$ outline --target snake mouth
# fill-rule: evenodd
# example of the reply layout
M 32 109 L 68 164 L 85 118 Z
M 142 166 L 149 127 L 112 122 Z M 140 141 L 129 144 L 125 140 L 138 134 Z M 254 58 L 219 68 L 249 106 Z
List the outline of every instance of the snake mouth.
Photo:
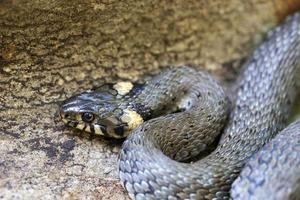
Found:
M 95 123 L 87 123 L 83 121 L 77 119 L 75 115 L 73 118 L 71 114 L 60 112 L 60 116 L 62 121 L 67 125 L 70 127 L 77 129 L 94 134 L 95 135 L 99 135 L 107 137 L 120 138 L 118 139 L 123 138 L 127 136 L 130 131 L 130 130 L 127 123 L 122 123 L 114 125 L 107 125 Z

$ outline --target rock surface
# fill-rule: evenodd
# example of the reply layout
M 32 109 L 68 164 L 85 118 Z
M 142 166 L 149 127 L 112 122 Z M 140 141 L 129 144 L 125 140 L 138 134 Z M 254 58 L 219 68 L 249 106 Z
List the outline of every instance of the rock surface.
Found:
M 263 33 L 273 26 L 287 14 L 299 6 L 296 0 L 252 0 L 248 1 L 232 0 L 225 1 L 221 0 L 179 0 L 170 2 L 157 0 L 149 1 L 86 0 L 88 1 L 4 0 L 0 2 L 0 198 L 9 199 L 129 199 L 119 182 L 117 172 L 117 156 L 122 142 L 88 135 L 65 127 L 56 114 L 59 102 L 75 93 L 112 80 L 127 79 L 136 80 L 140 75 L 156 72 L 169 65 L 188 64 L 209 70 L 226 83 L 234 78 L 243 60 L 260 40 Z

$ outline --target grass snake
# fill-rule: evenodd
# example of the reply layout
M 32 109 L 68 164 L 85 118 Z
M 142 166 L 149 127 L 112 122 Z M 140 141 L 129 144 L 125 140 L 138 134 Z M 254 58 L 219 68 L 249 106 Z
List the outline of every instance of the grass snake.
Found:
M 118 138 L 128 137 L 123 144 L 119 159 L 119 172 L 120 178 L 130 197 L 134 199 L 276 199 L 299 199 L 300 171 L 300 120 L 285 128 L 290 111 L 296 95 L 297 83 L 297 76 L 300 66 L 300 13 L 296 13 L 286 19 L 284 23 L 270 31 L 264 41 L 253 53 L 244 65 L 242 73 L 238 78 L 235 85 L 235 95 L 231 106 L 229 99 L 220 85 L 208 73 L 184 66 L 171 68 L 156 76 L 145 84 L 122 82 L 104 85 L 76 95 L 64 101 L 60 108 L 60 114 L 63 121 L 70 126 L 95 134 Z M 218 145 L 209 155 L 205 155 L 207 151 L 219 139 Z M 203 157 L 197 161 L 188 162 L 196 157 Z

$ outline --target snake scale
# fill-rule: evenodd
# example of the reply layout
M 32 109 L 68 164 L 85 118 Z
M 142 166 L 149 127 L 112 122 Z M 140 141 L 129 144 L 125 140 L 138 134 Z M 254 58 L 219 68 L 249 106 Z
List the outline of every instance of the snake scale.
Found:
M 300 119 L 285 129 L 287 119 L 296 96 L 297 82 L 297 76 L 300 66 L 300 12 L 288 17 L 283 24 L 270 31 L 264 41 L 253 53 L 244 65 L 242 73 L 238 78 L 235 85 L 236 94 L 231 106 L 222 87 L 208 73 L 188 67 L 177 67 L 171 68 L 156 76 L 145 84 L 139 84 L 127 82 L 121 82 L 114 84 L 106 84 L 102 86 L 76 95 L 64 101 L 60 109 L 60 114 L 63 121 L 70 126 L 95 134 L 118 138 L 122 138 L 131 133 L 123 144 L 119 159 L 119 173 L 121 181 L 132 199 L 286 199 L 300 199 Z M 206 152 L 218 141 L 217 147 L 207 156 Z M 194 161 L 195 157 L 201 157 L 199 161 Z

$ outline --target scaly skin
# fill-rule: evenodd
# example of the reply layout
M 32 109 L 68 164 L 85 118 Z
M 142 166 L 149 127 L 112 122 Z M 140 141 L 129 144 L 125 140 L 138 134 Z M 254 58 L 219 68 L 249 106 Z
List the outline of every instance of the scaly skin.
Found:
M 233 103 L 233 109 L 225 128 L 223 126 L 227 118 L 228 108 L 228 101 L 222 89 L 216 81 L 208 74 L 188 67 L 172 68 L 159 75 L 143 86 L 131 86 L 131 83 L 108 85 L 75 96 L 65 101 L 60 109 L 62 120 L 69 125 L 96 134 L 119 138 L 127 136 L 129 130 L 134 128 L 133 132 L 124 143 L 120 153 L 119 166 L 120 179 L 132 199 L 229 199 L 231 186 L 251 156 L 255 154 L 233 186 L 231 193 L 233 199 L 276 199 L 297 197 L 299 184 L 299 140 L 289 141 L 294 137 L 299 137 L 300 123 L 297 122 L 287 129 L 283 131 L 269 144 L 265 146 L 274 136 L 286 126 L 287 118 L 296 95 L 296 80 L 300 65 L 300 12 L 288 18 L 284 24 L 270 31 L 266 39 L 247 61 L 241 74 L 236 84 L 236 97 Z M 214 141 L 223 128 L 224 130 L 218 146 L 212 153 L 196 162 L 186 163 L 179 161 L 187 161 L 204 152 Z M 281 173 L 289 168 L 287 164 L 291 164 L 290 173 Z M 271 187 L 275 180 L 279 182 L 275 187 Z M 149 119 L 149 120 L 135 128 L 138 124 Z
M 296 78 L 300 65 L 300 17 L 299 13 L 287 19 L 284 24 L 269 32 L 268 37 L 253 54 L 245 65 L 244 70 L 237 82 L 237 96 L 233 111 L 221 139 L 220 143 L 214 152 L 197 162 L 189 164 L 177 162 L 167 157 L 162 151 L 165 147 L 164 138 L 168 138 L 168 143 L 172 143 L 177 140 L 170 129 L 166 128 L 178 125 L 176 119 L 165 122 L 161 119 L 147 122 L 136 128 L 124 143 L 120 156 L 119 168 L 121 181 L 122 181 L 131 198 L 138 199 L 229 199 L 229 192 L 231 185 L 248 159 L 275 136 L 286 124 L 287 118 L 292 104 L 295 98 L 296 84 Z M 188 144 L 175 148 L 193 149 Z M 179 128 L 177 132 L 183 132 Z
M 231 195 L 233 199 L 244 200 L 252 200 L 269 199 L 276 200 L 291 199 L 295 200 L 300 198 L 300 120 L 298 120 L 279 133 L 273 140 L 262 148 L 259 152 L 254 155 L 246 165 L 239 176 L 232 185 Z

